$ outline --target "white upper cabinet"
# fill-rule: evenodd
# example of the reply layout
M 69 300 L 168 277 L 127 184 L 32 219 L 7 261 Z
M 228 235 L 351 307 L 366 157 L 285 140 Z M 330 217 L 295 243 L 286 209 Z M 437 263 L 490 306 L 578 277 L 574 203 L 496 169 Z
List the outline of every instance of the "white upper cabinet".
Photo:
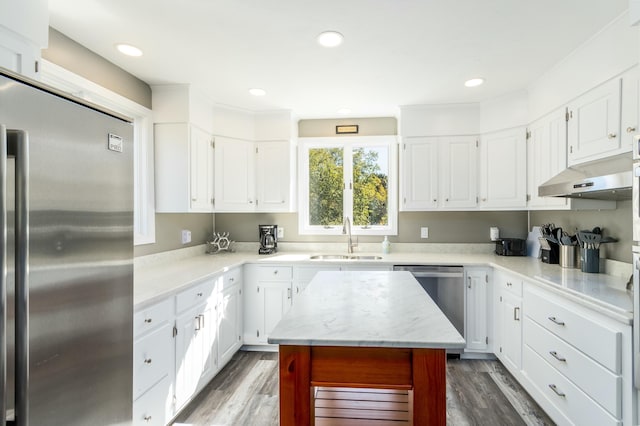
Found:
M 39 79 L 39 68 L 37 64 L 41 57 L 41 49 L 47 48 L 48 44 L 49 19 L 48 2 L 44 0 L 29 0 L 16 2 L 6 1 L 0 2 L 0 66 L 34 79 Z
M 212 123 L 212 109 L 206 100 L 194 94 L 188 85 L 168 85 L 166 86 L 153 86 L 153 104 L 155 157 L 156 211 L 177 213 L 194 212 L 213 212 L 214 188 L 214 160 L 213 137 L 211 133 Z
M 568 206 L 568 199 L 560 197 L 538 197 L 538 187 L 545 182 L 565 169 L 567 164 L 567 153 L 565 108 L 561 108 L 532 123 L 529 127 L 527 145 L 528 199 L 528 208 L 533 209 L 543 209 L 547 208 L 562 209 Z
M 255 150 L 253 142 L 239 139 L 235 139 L 217 136 L 215 140 L 215 168 L 216 172 L 215 187 L 215 210 L 219 212 L 247 212 L 256 210 L 255 181 L 254 173 L 255 169 Z
M 402 196 L 401 211 L 414 211 L 438 209 L 449 209 L 456 210 L 476 207 L 477 193 L 477 156 L 476 137 L 414 137 L 405 139 L 401 158 L 402 180 Z
M 615 78 L 591 90 L 568 104 L 568 166 L 603 158 L 630 150 L 622 144 L 623 138 L 620 131 L 621 121 L 621 96 L 622 78 Z
M 523 126 L 516 128 L 482 135 L 480 143 L 480 209 L 526 209 L 526 130 Z
M 623 74 L 622 79 L 621 122 L 621 148 L 624 153 L 633 149 L 634 138 L 638 133 L 640 129 L 640 124 L 639 119 L 640 109 L 639 105 L 640 101 L 640 72 L 637 66 Z
M 155 155 L 156 212 L 213 212 L 213 138 L 205 131 L 195 126 L 185 123 L 159 123 L 154 125 Z
M 262 212 L 283 212 L 290 211 L 291 201 L 291 188 L 293 184 L 291 177 L 290 164 L 290 143 L 287 141 L 277 142 L 259 142 L 255 143 L 256 149 L 256 210 Z

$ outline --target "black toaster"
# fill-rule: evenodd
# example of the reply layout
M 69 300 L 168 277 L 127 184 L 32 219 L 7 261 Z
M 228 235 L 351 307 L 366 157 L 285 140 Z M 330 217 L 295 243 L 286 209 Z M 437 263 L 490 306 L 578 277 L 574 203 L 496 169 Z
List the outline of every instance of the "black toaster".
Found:
M 496 245 L 495 249 L 495 253 L 499 255 L 506 256 L 526 256 L 526 240 L 517 238 L 503 238 L 495 241 Z

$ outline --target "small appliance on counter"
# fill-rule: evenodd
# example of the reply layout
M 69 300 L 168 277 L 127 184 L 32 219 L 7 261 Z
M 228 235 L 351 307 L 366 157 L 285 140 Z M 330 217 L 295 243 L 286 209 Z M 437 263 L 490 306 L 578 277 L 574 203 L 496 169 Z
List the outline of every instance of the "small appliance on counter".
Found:
M 526 256 L 526 242 L 524 239 L 516 238 L 500 238 L 495 241 L 496 244 L 495 253 L 499 255 L 506 256 Z
M 259 254 L 272 254 L 277 252 L 277 225 L 259 225 L 259 235 L 260 241 Z

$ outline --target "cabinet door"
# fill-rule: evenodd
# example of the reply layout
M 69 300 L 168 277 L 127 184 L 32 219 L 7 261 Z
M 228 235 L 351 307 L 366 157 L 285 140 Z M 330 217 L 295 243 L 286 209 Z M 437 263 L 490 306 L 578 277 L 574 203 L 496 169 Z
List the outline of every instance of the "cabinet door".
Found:
M 481 141 L 480 178 L 481 184 L 480 207 L 484 209 L 517 209 L 526 207 L 526 128 L 517 128 L 483 135 Z
M 254 159 L 255 155 L 253 142 L 243 140 L 220 137 L 215 137 L 215 211 L 235 211 L 239 212 L 255 210 Z
M 477 180 L 477 139 L 474 137 L 456 137 L 443 139 L 440 144 L 440 157 L 441 173 L 439 177 L 440 181 L 440 205 L 446 208 L 461 208 L 476 207 L 477 203 L 477 193 L 478 189 Z
M 293 270 L 293 276 L 294 282 L 292 292 L 293 290 L 293 304 L 299 295 L 308 285 L 313 279 L 317 272 L 324 271 L 341 271 L 341 265 L 333 265 L 331 266 L 295 266 Z
M 234 354 L 241 344 L 241 285 L 235 285 L 222 290 L 218 308 L 218 357 L 219 365 L 224 365 Z
M 276 281 L 266 282 L 267 281 L 258 283 L 263 296 L 263 314 L 264 312 L 263 330 L 260 334 L 260 341 L 267 344 L 267 337 L 291 306 L 292 294 L 291 289 L 291 285 L 289 281 Z
M 403 144 L 402 163 L 402 185 L 403 199 L 401 205 L 401 209 L 406 211 L 432 209 L 436 208 L 438 203 L 438 138 L 407 138 Z
M 489 344 L 489 306 L 490 299 L 488 281 L 488 271 L 484 269 L 468 269 L 465 271 L 466 279 L 466 303 L 465 330 L 466 350 L 484 352 L 488 350 Z
M 197 127 L 191 125 L 190 142 L 190 203 L 192 211 L 199 211 L 210 212 L 213 210 L 214 172 L 214 157 L 212 136 Z
M 256 144 L 256 152 L 257 156 L 256 167 L 256 211 L 265 212 L 290 211 L 290 188 L 292 184 L 290 177 L 290 146 L 289 142 L 262 142 Z
M 537 209 L 552 208 L 564 208 L 568 207 L 567 199 L 559 197 L 538 197 L 538 187 L 545 182 L 565 169 L 567 164 L 566 117 L 565 119 L 566 108 L 561 108 L 531 124 L 529 128 L 529 134 L 527 148 L 527 167 L 529 188 L 528 193 L 528 207 Z
M 640 109 L 639 105 L 640 99 L 640 72 L 637 66 L 623 75 L 622 84 L 621 117 L 621 146 L 623 150 L 629 150 L 633 149 L 634 141 L 634 137 L 640 133 L 639 120 Z
M 568 162 L 569 166 L 601 158 L 623 152 L 620 132 L 621 108 L 621 78 L 616 78 L 588 92 L 568 105 L 569 116 L 568 127 Z
M 501 361 L 515 371 L 520 371 L 522 364 L 522 299 L 509 292 L 503 292 L 502 297 L 501 315 L 502 331 Z
M 207 305 L 199 305 L 187 311 L 177 318 L 176 325 L 177 330 L 176 343 L 176 407 L 178 411 L 200 388 L 200 382 L 202 378 L 211 376 L 212 367 L 216 363 L 211 359 L 216 356 L 212 349 L 212 334 L 211 329 L 215 327 L 215 321 L 212 321 L 211 308 Z

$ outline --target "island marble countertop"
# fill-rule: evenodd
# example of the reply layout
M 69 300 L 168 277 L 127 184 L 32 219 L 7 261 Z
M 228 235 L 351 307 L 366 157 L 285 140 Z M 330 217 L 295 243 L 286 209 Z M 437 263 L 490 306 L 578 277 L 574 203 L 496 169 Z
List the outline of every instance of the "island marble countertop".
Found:
M 478 266 L 488 266 L 511 273 L 620 321 L 630 324 L 633 316 L 633 302 L 631 292 L 625 290 L 625 286 L 632 267 L 617 275 L 605 274 L 582 273 L 579 269 L 565 269 L 556 264 L 546 264 L 534 257 L 505 257 L 490 253 L 422 252 L 396 252 L 385 255 L 380 255 L 381 259 L 373 260 L 314 260 L 309 258 L 318 251 L 298 252 L 284 252 L 271 255 L 259 255 L 254 252 L 244 252 L 209 255 L 203 254 L 202 250 L 187 257 L 173 257 L 162 254 L 151 261 L 143 258 L 136 258 L 134 262 L 134 303 L 136 310 L 187 288 L 198 281 L 248 263 L 311 265 L 352 264 L 365 266 L 415 264 Z M 358 255 L 370 255 L 377 253 L 356 253 Z
M 409 272 L 395 271 L 391 272 L 377 271 L 344 271 L 340 272 L 319 272 L 270 334 L 267 342 L 285 345 L 420 348 L 436 348 L 453 349 L 464 348 L 465 340 Z

